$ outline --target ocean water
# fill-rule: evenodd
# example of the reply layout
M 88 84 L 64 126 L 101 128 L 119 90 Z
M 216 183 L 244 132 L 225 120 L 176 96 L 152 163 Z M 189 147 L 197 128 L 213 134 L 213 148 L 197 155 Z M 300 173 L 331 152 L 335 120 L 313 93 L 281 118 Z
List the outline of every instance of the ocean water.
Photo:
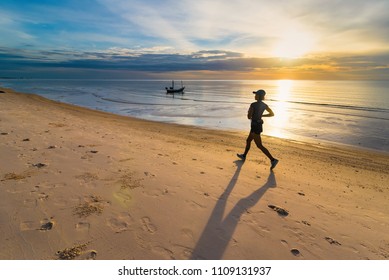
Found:
M 319 143 L 326 141 L 389 152 L 389 81 L 297 81 L 293 80 L 237 81 L 183 81 L 186 87 L 185 94 L 167 95 L 164 88 L 171 85 L 171 81 L 152 80 L 39 80 L 22 79 L 18 80 L 0 80 L 0 86 L 13 88 L 18 91 L 38 94 L 51 99 L 99 110 L 156 121 L 199 126 L 215 129 L 249 131 L 250 123 L 246 116 L 249 105 L 254 101 L 253 90 L 264 89 L 267 93 L 265 102 L 275 113 L 274 118 L 265 118 L 264 134 L 282 138 Z

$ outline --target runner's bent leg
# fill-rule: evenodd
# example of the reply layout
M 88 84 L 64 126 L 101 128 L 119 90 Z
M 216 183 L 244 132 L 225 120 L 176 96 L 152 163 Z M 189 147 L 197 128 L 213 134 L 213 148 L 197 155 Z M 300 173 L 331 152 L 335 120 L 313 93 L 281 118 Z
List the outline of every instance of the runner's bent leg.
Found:
M 274 158 L 270 153 L 267 148 L 265 148 L 262 144 L 261 135 L 259 134 L 255 134 L 254 139 L 255 142 L 258 148 L 272 161 L 274 160 Z

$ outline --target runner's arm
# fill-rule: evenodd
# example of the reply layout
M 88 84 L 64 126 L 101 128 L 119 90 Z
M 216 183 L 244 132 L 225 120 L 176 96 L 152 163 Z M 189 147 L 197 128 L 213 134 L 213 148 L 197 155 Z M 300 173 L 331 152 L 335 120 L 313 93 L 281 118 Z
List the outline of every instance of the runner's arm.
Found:
M 269 113 L 267 114 L 262 115 L 262 117 L 273 117 L 274 116 L 274 112 L 272 111 L 270 107 L 267 107 L 265 110 Z
M 250 106 L 249 110 L 248 111 L 247 117 L 248 119 L 252 119 L 253 111 L 253 106 Z

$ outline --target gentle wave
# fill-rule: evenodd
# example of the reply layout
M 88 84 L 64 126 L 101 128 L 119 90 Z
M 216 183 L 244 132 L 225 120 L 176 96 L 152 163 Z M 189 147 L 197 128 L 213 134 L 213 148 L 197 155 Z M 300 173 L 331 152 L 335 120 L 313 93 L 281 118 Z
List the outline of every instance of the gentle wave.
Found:
M 340 109 L 345 109 L 363 111 L 376 112 L 389 113 L 389 109 L 383 108 L 366 107 L 356 106 L 345 105 L 341 104 L 323 103 L 316 103 L 297 101 L 286 101 L 280 100 L 270 99 L 271 101 L 280 102 L 285 102 L 294 104 L 298 104 L 312 106 L 319 106 L 335 108 Z
M 323 111 L 319 109 L 315 110 L 309 108 L 309 106 L 315 106 L 322 107 L 339 109 L 361 111 L 368 112 L 387 113 L 389 116 L 389 109 L 381 108 L 377 108 L 354 106 L 344 105 L 340 104 L 322 103 L 317 103 L 297 101 L 288 101 L 273 99 L 269 99 L 269 101 L 276 102 L 281 102 L 285 103 L 303 105 L 308 107 L 304 109 L 305 111 L 326 113 L 331 114 L 352 116 L 356 117 L 360 117 L 360 115 L 343 112 L 335 112 Z M 169 103 L 161 103 L 141 102 L 125 100 L 117 98 L 109 98 L 100 96 L 96 94 L 92 94 L 96 97 L 102 100 L 117 103 L 136 105 L 157 106 L 185 107 L 189 104 Z M 196 102 L 213 103 L 222 104 L 242 104 L 247 105 L 247 102 L 237 101 L 216 100 L 196 99 L 190 98 L 186 98 L 182 97 L 181 100 L 191 101 Z M 389 118 L 382 117 L 376 116 L 365 116 L 364 117 L 373 119 L 388 120 L 389 122 Z
M 138 105 L 142 105 L 159 106 L 177 106 L 179 107 L 188 106 L 184 104 L 180 104 L 156 103 L 149 103 L 143 102 L 129 101 L 125 100 L 108 98 L 100 97 L 101 100 L 117 103 L 127 104 Z

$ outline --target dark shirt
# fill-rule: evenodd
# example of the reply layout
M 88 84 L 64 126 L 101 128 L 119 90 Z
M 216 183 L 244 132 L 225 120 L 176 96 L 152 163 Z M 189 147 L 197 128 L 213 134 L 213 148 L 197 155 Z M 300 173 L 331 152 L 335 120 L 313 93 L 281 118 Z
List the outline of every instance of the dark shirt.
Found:
M 266 104 L 260 100 L 261 101 L 254 102 L 251 104 L 248 113 L 248 117 L 253 121 L 258 121 L 262 119 L 262 116 L 265 110 L 268 108 L 267 104 Z

